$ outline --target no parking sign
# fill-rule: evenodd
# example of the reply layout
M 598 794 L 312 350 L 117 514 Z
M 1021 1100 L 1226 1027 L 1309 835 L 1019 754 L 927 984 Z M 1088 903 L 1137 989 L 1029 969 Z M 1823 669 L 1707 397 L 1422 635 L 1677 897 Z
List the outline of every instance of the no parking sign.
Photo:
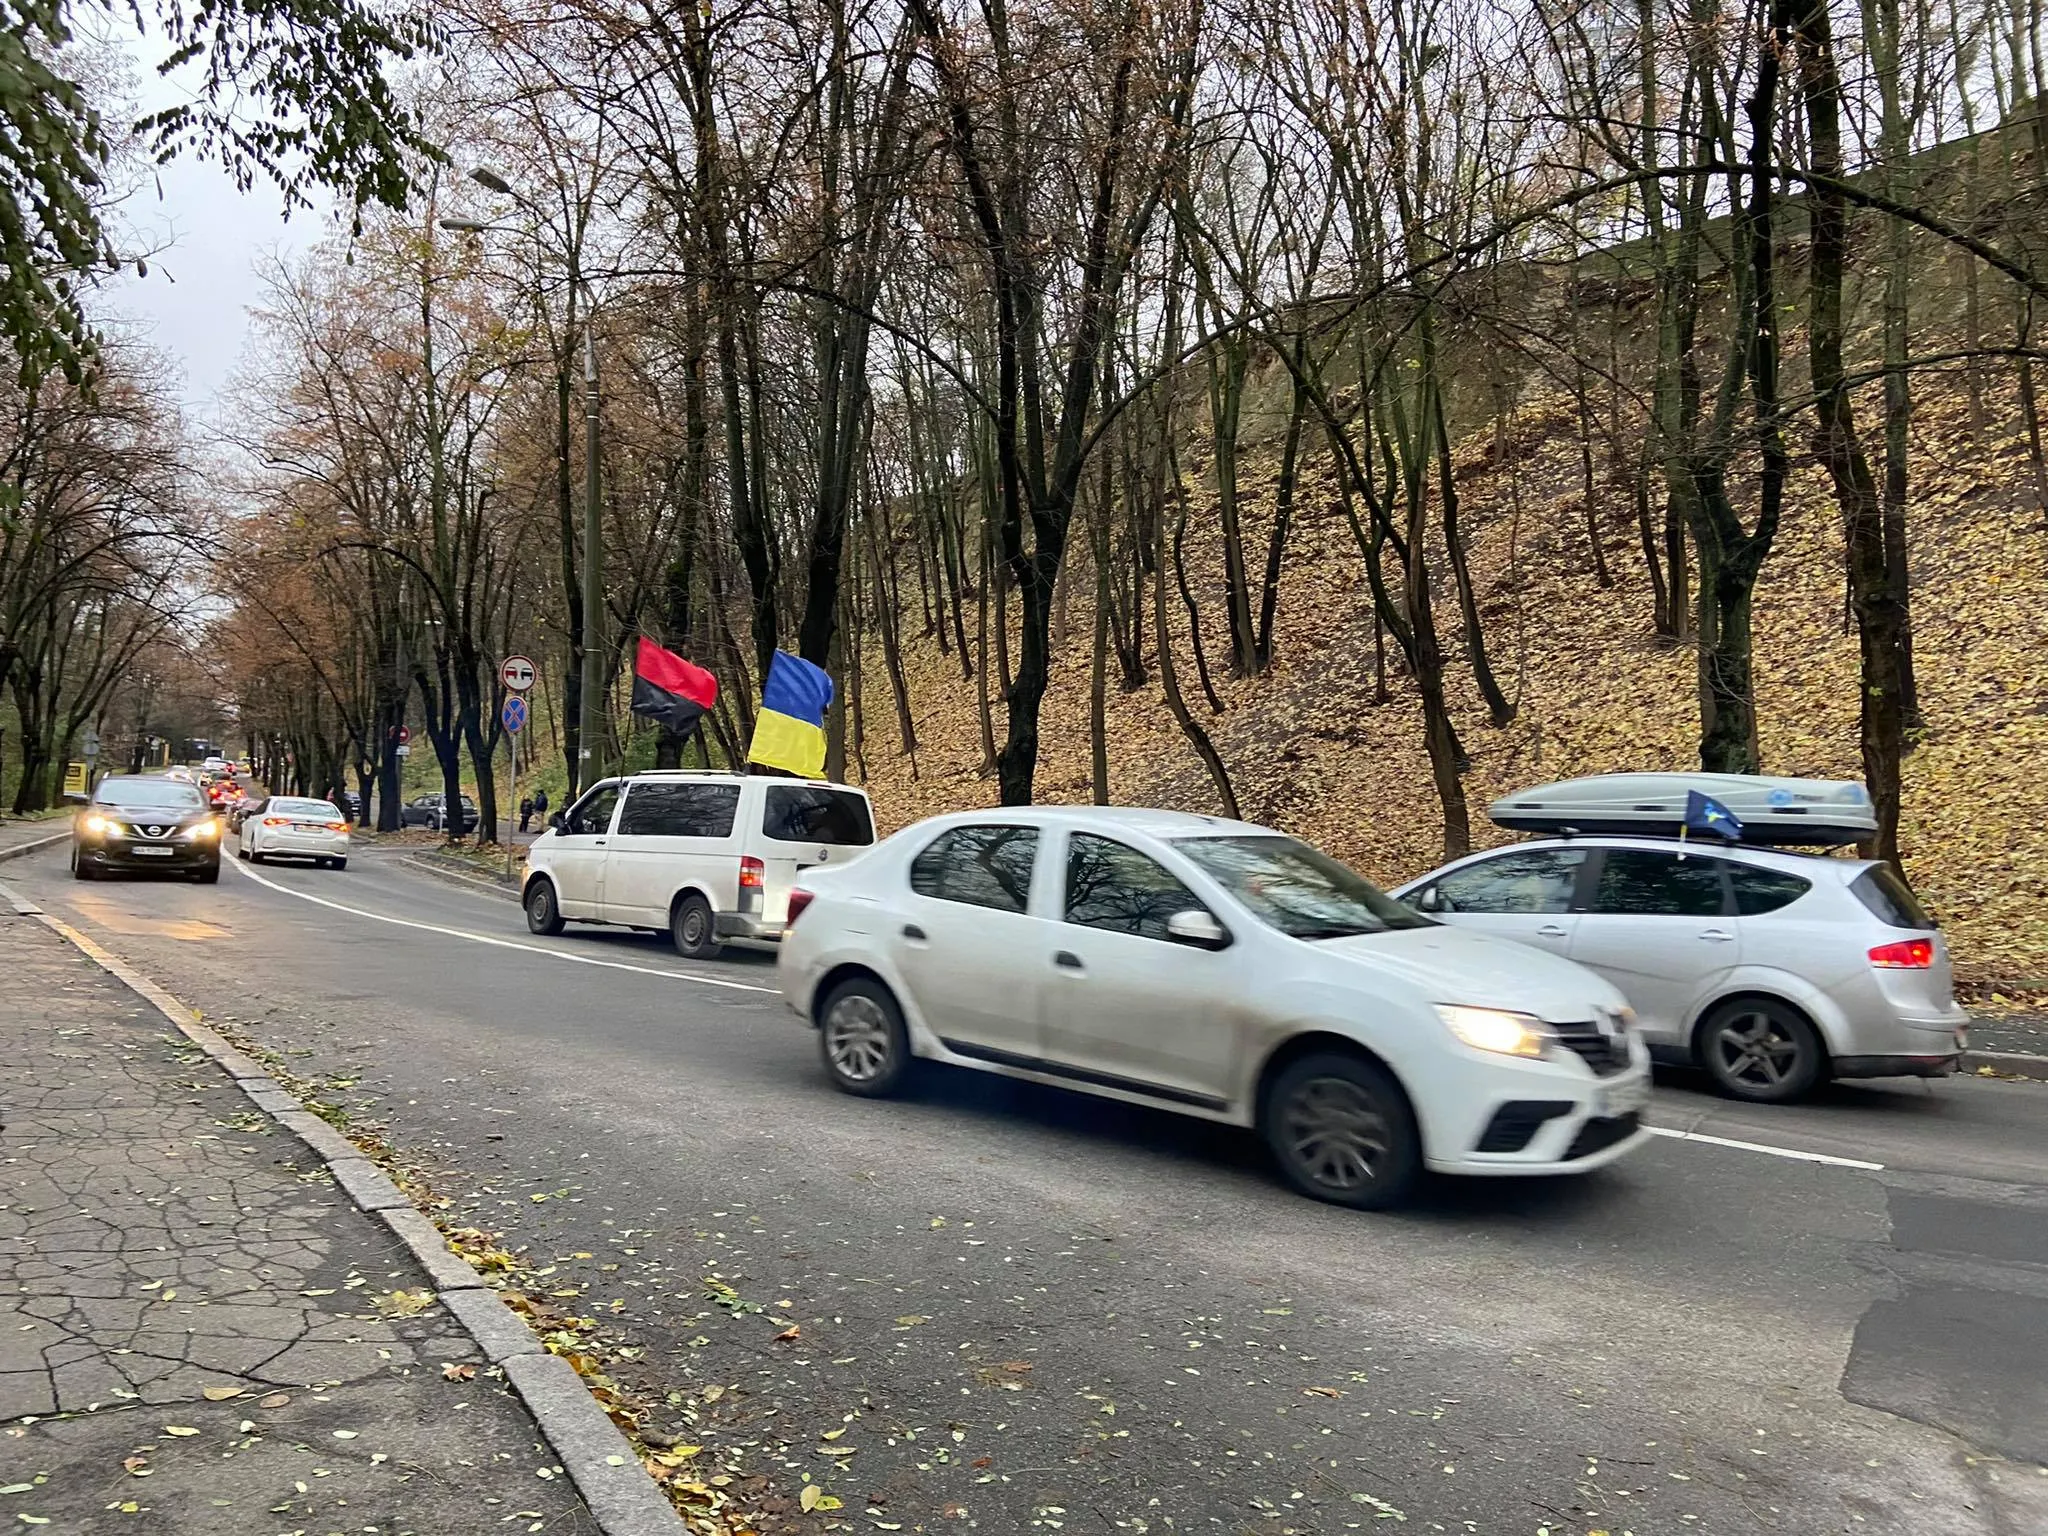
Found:
M 528 719 L 528 707 L 526 701 L 516 693 L 505 698 L 501 711 L 501 723 L 507 732 L 515 734 L 523 729 Z

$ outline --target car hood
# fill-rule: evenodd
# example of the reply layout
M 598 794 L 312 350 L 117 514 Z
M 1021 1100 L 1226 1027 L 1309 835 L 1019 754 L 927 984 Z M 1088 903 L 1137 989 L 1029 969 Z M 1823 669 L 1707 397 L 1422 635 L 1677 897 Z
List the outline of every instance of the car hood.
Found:
M 1612 985 L 1576 962 L 1526 945 L 1441 925 L 1314 942 L 1313 948 L 1326 955 L 1408 984 L 1428 1002 L 1501 1008 L 1562 1022 L 1591 1018 L 1593 1007 L 1620 1008 L 1625 1000 Z

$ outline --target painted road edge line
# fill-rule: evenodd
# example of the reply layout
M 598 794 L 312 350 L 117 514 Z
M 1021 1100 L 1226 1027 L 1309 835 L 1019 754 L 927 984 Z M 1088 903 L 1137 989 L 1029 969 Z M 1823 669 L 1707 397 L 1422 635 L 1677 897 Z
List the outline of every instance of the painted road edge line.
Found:
M 492 1291 L 480 1284 L 436 1296 L 485 1357 L 500 1366 L 573 1481 L 602 1536 L 688 1536 L 678 1513 L 645 1470 L 633 1448 L 567 1363 L 547 1354 L 527 1324 Z M 30 914 L 143 999 L 220 1066 L 263 1109 L 261 1094 L 296 1098 L 171 994 L 78 930 L 44 912 Z M 399 1189 L 351 1146 L 351 1159 L 334 1159 L 310 1137 L 299 1134 L 284 1115 L 265 1109 L 272 1119 L 302 1142 L 356 1205 L 404 1243 L 431 1281 L 446 1263 L 461 1262 Z M 547 1358 L 562 1369 L 512 1369 L 497 1316 L 531 1342 L 534 1363 Z M 475 1307 L 494 1307 L 481 1327 L 471 1325 Z
M 721 989 L 777 996 L 780 989 L 582 955 L 578 955 L 515 940 L 476 933 L 365 910 L 279 884 L 236 861 L 232 866 L 240 875 L 281 894 L 366 919 L 496 947 L 527 953 L 558 961 L 624 971 Z
M 1870 1172 L 1883 1171 L 1883 1163 L 1721 1137 L 1704 1133 L 1678 1130 L 1659 1126 L 1647 1126 L 1646 1131 L 1655 1136 L 1765 1154 L 1789 1159 Z

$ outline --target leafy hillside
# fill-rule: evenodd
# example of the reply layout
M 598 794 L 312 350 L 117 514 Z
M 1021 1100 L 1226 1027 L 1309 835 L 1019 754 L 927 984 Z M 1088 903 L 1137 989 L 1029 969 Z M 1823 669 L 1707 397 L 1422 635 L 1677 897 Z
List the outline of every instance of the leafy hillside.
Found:
M 1911 880 L 1950 930 L 1960 975 L 1982 986 L 2048 986 L 2048 533 L 2025 487 L 2026 465 L 2016 431 L 1973 443 L 1958 389 L 1926 394 L 1916 409 L 1911 517 L 1916 645 L 1926 733 L 1907 763 L 1903 839 Z M 1459 488 L 1495 673 L 1520 710 L 1511 725 L 1493 730 L 1457 646 L 1456 603 L 1440 558 L 1439 626 L 1453 651 L 1458 727 L 1474 763 L 1466 779 L 1476 843 L 1506 840 L 1483 816 L 1491 797 L 1534 783 L 1588 772 L 1697 767 L 1696 655 L 1655 640 L 1650 587 L 1625 491 L 1614 489 L 1596 510 L 1615 587 L 1597 586 L 1587 549 L 1577 438 L 1566 406 L 1525 403 L 1505 455 L 1466 443 Z M 1221 661 L 1221 556 L 1191 536 L 1187 556 L 1224 712 L 1212 718 L 1196 686 L 1185 627 L 1175 637 L 1184 691 L 1228 764 L 1245 815 L 1311 838 L 1386 884 L 1439 862 L 1441 823 L 1421 739 L 1419 707 L 1389 661 L 1391 702 L 1375 704 L 1373 620 L 1359 556 L 1332 490 L 1327 459 L 1306 463 L 1269 675 L 1232 681 Z M 1786 520 L 1756 597 L 1757 671 L 1765 770 L 1823 777 L 1857 777 L 1857 640 L 1845 621 L 1842 530 L 1824 473 L 1803 458 L 1789 490 Z M 920 747 L 915 777 L 887 718 L 888 681 L 877 663 L 865 681 L 869 785 L 888 826 L 996 799 L 994 778 L 983 778 L 974 685 L 912 625 L 903 639 Z M 1113 800 L 1214 812 L 1217 797 L 1163 701 L 1155 672 L 1144 690 L 1109 694 L 1108 732 Z M 1091 581 L 1082 545 L 1046 708 L 1039 799 L 1087 800 Z M 1247 450 L 1242 480 L 1259 540 L 1270 515 L 1278 448 L 1269 441 Z M 1213 495 L 1201 461 L 1183 465 L 1200 530 Z

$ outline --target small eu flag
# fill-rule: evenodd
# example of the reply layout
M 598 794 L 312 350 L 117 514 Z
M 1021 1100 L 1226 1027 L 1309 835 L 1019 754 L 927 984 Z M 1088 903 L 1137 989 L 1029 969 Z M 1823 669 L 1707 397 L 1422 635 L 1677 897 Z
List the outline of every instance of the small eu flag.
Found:
M 1740 839 L 1743 824 L 1738 817 L 1717 800 L 1696 791 L 1688 791 L 1684 819 L 1685 828 L 1690 831 L 1722 837 L 1730 841 Z

